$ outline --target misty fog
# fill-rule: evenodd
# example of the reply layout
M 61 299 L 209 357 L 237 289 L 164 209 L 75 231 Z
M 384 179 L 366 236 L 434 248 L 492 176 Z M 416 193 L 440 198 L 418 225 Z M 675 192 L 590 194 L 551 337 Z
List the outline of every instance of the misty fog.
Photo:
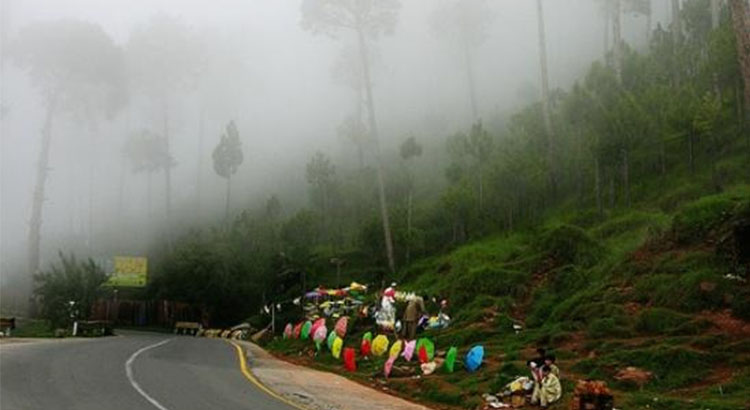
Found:
M 301 27 L 301 0 L 215 0 L 209 3 L 195 0 L 2 0 L 2 103 L 0 209 L 1 238 L 0 259 L 3 294 L 27 275 L 27 252 L 32 201 L 47 101 L 32 72 L 9 56 L 15 40 L 24 29 L 46 22 L 76 20 L 99 27 L 122 53 L 119 63 L 125 91 L 110 114 L 98 98 L 60 100 L 52 121 L 49 171 L 44 198 L 41 229 L 41 268 L 50 264 L 59 250 L 104 261 L 116 254 L 145 254 L 155 238 L 162 239 L 166 216 L 164 172 L 154 172 L 149 186 L 148 172 L 137 172 L 125 153 L 126 142 L 144 132 L 169 133 L 169 152 L 172 157 L 170 227 L 179 232 L 219 221 L 224 217 L 225 182 L 213 169 L 211 154 L 229 121 L 237 123 L 245 160 L 232 181 L 231 213 L 262 206 L 271 195 L 278 195 L 286 215 L 305 205 L 305 164 L 316 151 L 326 152 L 339 167 L 357 167 L 357 147 L 337 130 L 358 104 L 350 82 L 353 36 L 343 31 L 334 37 L 314 35 Z M 380 129 L 380 145 L 385 156 L 393 154 L 407 133 L 424 141 L 440 141 L 473 123 L 472 106 L 467 88 L 463 51 L 434 15 L 451 0 L 402 0 L 395 31 L 378 39 L 370 49 L 374 95 Z M 502 124 L 517 107 L 540 100 L 536 1 L 527 0 L 488 0 L 492 23 L 473 49 L 472 64 L 476 95 L 476 115 L 488 123 Z M 544 2 L 551 89 L 569 87 L 594 60 L 602 58 L 604 24 L 598 2 L 591 0 L 549 0 Z M 624 37 L 633 48 L 646 45 L 645 17 L 625 13 Z M 668 1 L 655 1 L 652 26 L 669 20 Z

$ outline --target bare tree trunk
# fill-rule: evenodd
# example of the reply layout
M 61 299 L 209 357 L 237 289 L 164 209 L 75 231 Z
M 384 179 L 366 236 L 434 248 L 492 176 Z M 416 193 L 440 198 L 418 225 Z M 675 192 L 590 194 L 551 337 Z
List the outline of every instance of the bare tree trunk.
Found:
M 542 110 L 545 129 L 547 136 L 547 154 L 550 167 L 550 175 L 553 191 L 555 191 L 557 186 L 557 176 L 555 135 L 552 127 L 551 116 L 548 65 L 546 47 L 546 38 L 542 0 L 537 0 L 538 32 L 540 66 L 542 89 Z
M 153 214 L 152 191 L 152 177 L 153 173 L 150 169 L 147 173 L 147 214 L 149 226 L 152 226 L 153 222 Z
M 478 177 L 478 184 L 479 204 L 478 202 L 480 216 L 482 215 L 483 207 L 483 173 L 482 169 L 483 165 L 481 161 L 479 162 Z
M 473 70 L 473 66 L 470 47 L 466 40 L 464 39 L 462 46 L 464 52 L 465 62 L 465 67 L 467 78 L 467 83 L 469 90 L 469 94 L 472 117 L 472 123 L 476 122 L 479 117 L 478 111 L 478 107 L 476 95 L 475 82 Z
M 410 248 L 412 240 L 412 212 L 413 190 L 410 186 L 407 198 L 407 236 L 406 249 L 405 256 L 406 264 L 409 264 L 410 260 Z
M 601 188 L 601 176 L 599 160 L 598 156 L 594 156 L 595 180 L 595 189 L 596 205 L 598 214 L 600 218 L 603 216 L 602 189 Z
M 377 165 L 377 175 L 380 210 L 387 256 L 388 266 L 391 273 L 395 273 L 395 262 L 388 210 L 385 192 L 384 169 L 380 152 L 379 137 L 372 90 L 372 85 L 370 77 L 367 44 L 362 30 L 357 31 L 359 46 L 360 56 L 363 68 L 369 125 L 371 136 L 376 148 L 375 153 Z
M 695 172 L 695 168 L 694 147 L 694 135 L 692 131 L 688 131 L 688 154 L 689 164 L 690 176 L 694 176 Z
M 604 17 L 604 33 L 603 37 L 604 43 L 604 60 L 607 65 L 609 65 L 609 61 L 610 41 L 609 37 L 610 31 L 610 20 L 612 16 L 611 3 L 612 0 L 605 0 L 604 8 L 605 6 Z
M 617 78 L 619 82 L 622 82 L 622 61 L 623 57 L 622 52 L 622 47 L 621 8 L 621 4 L 620 0 L 614 0 L 613 6 L 614 8 L 612 16 L 613 20 L 614 48 L 614 67 Z
M 671 0 L 672 20 L 672 30 L 675 43 L 679 43 L 682 38 L 682 27 L 680 15 L 680 0 Z
M 364 85 L 362 79 L 356 88 L 356 105 L 355 109 L 358 125 L 364 123 L 363 118 L 363 91 Z M 364 145 L 365 143 L 363 135 L 358 136 L 356 143 L 358 152 L 359 169 L 361 175 L 364 170 Z
M 623 173 L 623 180 L 625 199 L 625 204 L 628 209 L 631 205 L 630 182 L 630 173 L 628 149 L 622 149 Z
M 511 202 L 508 213 L 508 228 L 511 232 L 514 228 L 514 220 L 513 205 Z
M 123 223 L 126 219 L 124 216 L 124 191 L 126 168 L 126 162 L 127 158 L 123 155 L 121 159 L 119 180 L 118 187 L 117 210 L 117 218 L 120 223 L 119 229 L 122 231 L 124 227 Z
M 650 41 L 652 32 L 652 24 L 653 6 L 651 0 L 647 0 L 646 24 L 647 31 L 646 36 L 647 41 Z
M 729 0 L 729 4 L 731 9 L 733 25 L 736 39 L 738 59 L 744 84 L 744 124 L 743 129 L 747 130 L 750 123 L 750 7 L 747 6 L 744 0 Z
M 712 29 L 716 30 L 719 26 L 719 25 L 721 2 L 720 0 L 710 0 L 711 2 L 711 9 L 712 25 Z
M 231 173 L 227 178 L 226 192 L 225 209 L 225 219 L 227 227 L 231 226 L 230 225 L 230 219 L 229 215 L 230 209 L 231 187 Z
M 96 172 L 95 168 L 97 155 L 97 140 L 95 131 L 92 129 L 90 145 L 91 152 L 89 165 L 88 208 L 87 241 L 87 247 L 90 254 L 94 254 L 94 232 L 93 234 L 94 226 L 94 183 Z
M 201 108 L 199 121 L 198 152 L 198 158 L 196 176 L 196 216 L 200 219 L 202 207 L 202 191 L 203 187 L 202 182 L 202 177 L 204 154 L 205 109 Z
M 37 172 L 36 183 L 33 194 L 28 243 L 28 258 L 27 262 L 28 286 L 29 295 L 30 297 L 33 285 L 33 276 L 38 272 L 40 264 L 41 232 L 43 205 L 45 198 L 45 191 L 49 168 L 49 154 L 51 142 L 53 120 L 56 109 L 57 95 L 53 94 L 48 102 L 44 124 L 42 130 L 42 137 L 37 166 Z
M 166 222 L 168 234 L 169 237 L 169 230 L 171 223 L 171 164 L 169 160 L 165 166 L 164 170 L 165 174 L 165 202 Z M 165 141 L 165 148 L 167 155 L 171 155 L 170 147 L 169 112 L 169 106 L 166 96 L 163 101 L 163 137 Z

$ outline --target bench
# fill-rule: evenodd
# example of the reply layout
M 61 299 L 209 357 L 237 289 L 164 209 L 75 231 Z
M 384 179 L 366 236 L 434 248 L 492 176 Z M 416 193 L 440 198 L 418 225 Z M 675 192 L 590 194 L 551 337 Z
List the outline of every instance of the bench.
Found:
M 79 321 L 77 329 L 77 335 L 82 336 L 104 336 L 113 335 L 113 326 L 111 321 Z
M 174 333 L 177 334 L 186 334 L 195 336 L 201 329 L 201 324 L 197 322 L 175 322 Z
M 15 323 L 15 317 L 8 318 L 4 317 L 0 317 L 0 332 L 2 332 L 2 335 L 6 337 L 10 337 L 11 333 L 11 329 L 12 330 L 16 328 Z

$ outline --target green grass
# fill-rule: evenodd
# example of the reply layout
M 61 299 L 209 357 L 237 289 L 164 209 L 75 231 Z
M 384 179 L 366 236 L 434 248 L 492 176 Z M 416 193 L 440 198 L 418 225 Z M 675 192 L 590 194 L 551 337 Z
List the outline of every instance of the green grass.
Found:
M 55 337 L 55 333 L 50 324 L 46 320 L 30 319 L 17 319 L 16 328 L 11 333 L 12 337 L 29 338 L 50 338 Z
M 453 324 L 445 330 L 426 332 L 440 350 L 458 346 L 460 359 L 471 346 L 482 343 L 492 363 L 477 373 L 466 374 L 458 363 L 456 374 L 440 372 L 412 383 L 387 382 L 394 391 L 449 408 L 477 408 L 482 393 L 495 393 L 518 375 L 526 375 L 525 362 L 538 345 L 554 349 L 562 366 L 566 389 L 571 390 L 573 376 L 606 380 L 618 393 L 617 408 L 682 409 L 739 409 L 750 394 L 750 343 L 716 330 L 712 323 L 700 317 L 703 311 L 732 310 L 734 317 L 750 319 L 750 285 L 724 279 L 731 266 L 715 249 L 720 237 L 727 234 L 733 222 L 750 216 L 750 187 L 740 184 L 720 194 L 712 194 L 704 181 L 669 180 L 674 189 L 648 197 L 632 210 L 610 210 L 603 219 L 589 209 L 578 213 L 570 203 L 550 217 L 547 224 L 535 230 L 491 237 L 470 243 L 445 254 L 419 260 L 402 270 L 397 279 L 402 289 L 448 298 Z M 615 379 L 617 371 L 630 365 L 653 372 L 653 379 L 641 388 Z M 269 348 L 291 356 L 308 355 L 311 348 L 297 341 L 273 341 Z M 739 374 L 717 386 L 700 384 L 716 371 L 729 366 Z M 381 372 L 383 359 L 359 363 L 360 378 Z M 316 366 L 337 371 L 342 365 L 325 353 L 313 359 Z M 358 346 L 361 328 L 348 337 L 347 345 Z M 516 335 L 512 324 L 523 323 L 524 330 Z

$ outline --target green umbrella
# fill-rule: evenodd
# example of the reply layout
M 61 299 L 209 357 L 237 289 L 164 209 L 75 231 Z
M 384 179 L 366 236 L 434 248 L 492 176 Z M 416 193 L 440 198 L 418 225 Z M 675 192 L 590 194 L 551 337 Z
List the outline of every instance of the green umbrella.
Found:
M 312 323 L 308 320 L 303 326 L 301 332 L 301 339 L 303 340 L 307 340 L 310 336 L 311 329 L 312 327 Z
M 333 343 L 335 340 L 337 336 L 338 335 L 334 332 L 330 332 L 327 338 L 327 346 L 329 350 L 332 350 Z
M 454 370 L 454 366 L 457 355 L 457 348 L 455 347 L 451 347 L 448 351 L 446 355 L 446 358 L 444 364 L 445 368 L 448 373 L 452 373 Z

